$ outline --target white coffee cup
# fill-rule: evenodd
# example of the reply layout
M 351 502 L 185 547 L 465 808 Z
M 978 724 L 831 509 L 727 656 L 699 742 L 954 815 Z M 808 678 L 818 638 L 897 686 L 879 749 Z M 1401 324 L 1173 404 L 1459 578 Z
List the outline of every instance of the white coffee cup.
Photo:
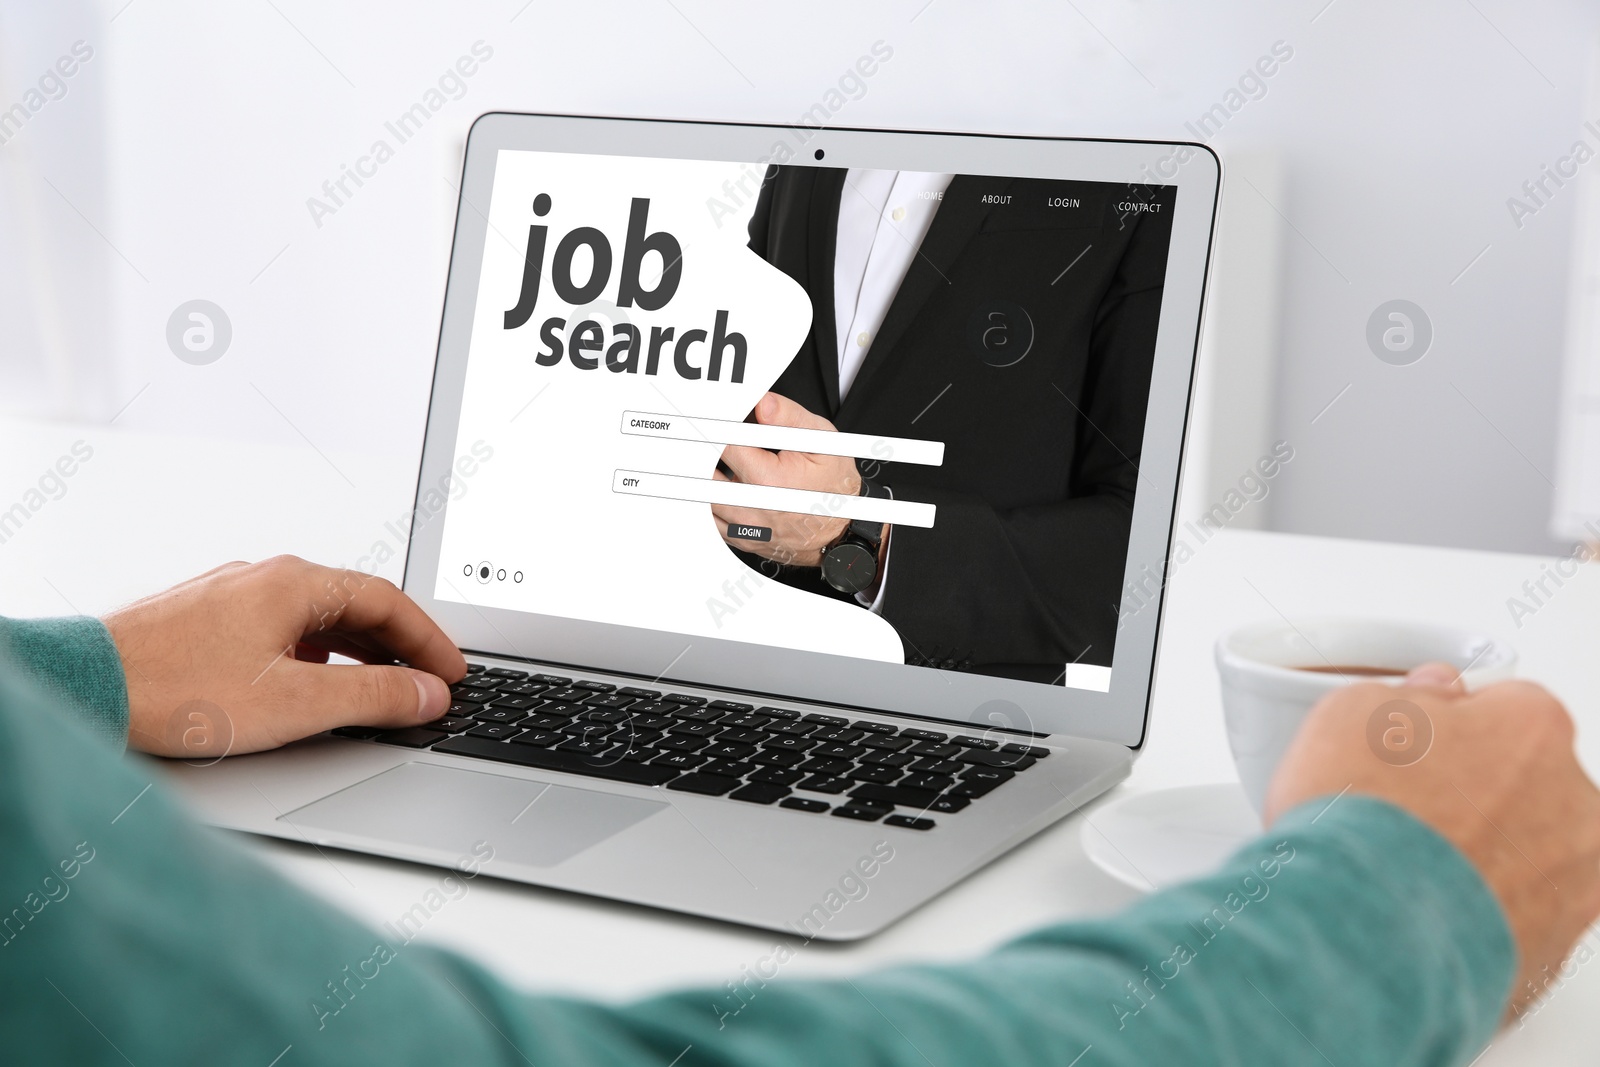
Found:
M 1493 636 L 1431 624 L 1369 619 L 1329 618 L 1290 623 L 1280 620 L 1248 625 L 1220 638 L 1215 648 L 1228 739 L 1246 796 L 1258 814 L 1262 813 L 1270 780 L 1306 715 L 1325 693 L 1357 681 L 1374 681 L 1399 685 L 1404 673 L 1426 662 L 1441 661 L 1456 666 L 1469 690 L 1513 675 L 1517 657 L 1512 647 Z M 1356 674 L 1351 666 L 1401 671 L 1394 675 Z M 1328 668 L 1347 668 L 1341 673 Z

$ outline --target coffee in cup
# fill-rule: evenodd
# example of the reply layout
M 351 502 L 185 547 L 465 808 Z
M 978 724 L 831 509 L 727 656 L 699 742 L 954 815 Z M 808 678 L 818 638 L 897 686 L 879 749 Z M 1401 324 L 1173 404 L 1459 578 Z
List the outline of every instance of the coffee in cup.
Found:
M 1309 710 L 1329 691 L 1362 680 L 1398 685 L 1409 671 L 1427 662 L 1442 661 L 1456 666 L 1469 690 L 1513 675 L 1517 656 L 1508 644 L 1492 636 L 1433 624 L 1370 619 L 1328 618 L 1290 624 L 1279 619 L 1238 629 L 1218 640 L 1215 653 L 1222 686 L 1222 701 L 1229 742 L 1246 796 L 1259 815 L 1273 774 Z

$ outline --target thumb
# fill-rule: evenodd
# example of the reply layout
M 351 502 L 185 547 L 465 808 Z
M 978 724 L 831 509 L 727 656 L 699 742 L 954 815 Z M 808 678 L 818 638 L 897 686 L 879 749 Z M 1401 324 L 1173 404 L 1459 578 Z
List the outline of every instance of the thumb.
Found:
M 810 429 L 835 429 L 832 423 L 792 400 L 774 392 L 767 392 L 757 404 L 754 412 L 757 422 L 762 424 L 787 426 Z
M 339 665 L 305 664 L 304 712 L 325 721 L 311 724 L 314 730 L 324 730 L 345 725 L 361 725 L 391 728 L 411 726 L 438 718 L 448 709 L 451 699 L 447 684 L 435 675 L 406 667 L 387 665 Z
M 1453 665 L 1443 662 L 1435 661 L 1422 664 L 1408 673 L 1404 682 L 1406 686 L 1441 690 L 1446 693 L 1460 694 L 1465 692 L 1465 686 L 1460 673 Z

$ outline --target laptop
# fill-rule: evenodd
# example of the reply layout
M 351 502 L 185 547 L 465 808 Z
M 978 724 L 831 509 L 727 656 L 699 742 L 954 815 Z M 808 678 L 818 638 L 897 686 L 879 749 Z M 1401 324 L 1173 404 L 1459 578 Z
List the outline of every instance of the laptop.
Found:
M 171 766 L 202 817 L 219 826 L 835 941 L 870 936 L 1124 779 L 1144 740 L 1221 165 L 1203 145 L 494 113 L 476 119 L 467 146 L 403 588 L 453 636 L 472 666 L 444 719 L 401 731 L 343 728 L 270 752 Z

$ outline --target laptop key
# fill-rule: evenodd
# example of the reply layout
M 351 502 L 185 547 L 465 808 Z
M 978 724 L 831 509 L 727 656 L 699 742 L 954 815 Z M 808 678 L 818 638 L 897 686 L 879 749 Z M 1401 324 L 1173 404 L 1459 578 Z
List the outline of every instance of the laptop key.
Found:
M 818 728 L 818 724 L 792 721 L 784 721 L 775 723 L 767 728 L 769 733 L 784 736 L 801 736 L 809 734 Z
M 885 825 L 890 825 L 903 828 L 924 831 L 933 829 L 936 824 L 934 820 L 926 818 L 914 817 L 901 814 L 887 816 L 883 821 Z
M 550 674 L 535 674 L 530 677 L 530 681 L 538 682 L 546 685 L 563 687 L 572 685 L 572 679 L 567 677 Z
M 771 766 L 794 767 L 805 760 L 805 756 L 800 753 L 788 751 L 775 750 L 768 748 L 760 751 L 748 758 L 753 762 Z
M 554 688 L 543 695 L 547 699 L 562 702 L 580 703 L 592 694 L 588 690 L 571 686 Z
M 638 702 L 636 698 L 614 693 L 597 694 L 584 700 L 585 705 L 593 707 L 612 709 L 624 708 Z
M 867 751 L 859 746 L 842 744 L 824 744 L 812 750 L 812 755 L 830 758 L 854 760 Z
M 501 695 L 497 693 L 490 702 L 491 707 L 527 710 L 536 707 L 545 702 L 540 698 L 514 695 L 510 696 Z
M 818 730 L 810 736 L 815 739 L 826 742 L 845 743 L 854 743 L 866 736 L 865 732 L 847 727 L 833 727 L 829 726 Z
M 779 802 L 779 807 L 811 813 L 827 812 L 829 805 L 825 802 L 808 798 L 796 797 L 788 797 Z
M 336 736 L 361 740 L 373 740 L 382 735 L 384 731 L 374 727 L 362 726 L 345 726 L 330 731 Z M 430 728 L 434 727 L 438 724 L 430 724 Z M 449 721 L 463 721 L 461 720 L 445 720 Z
M 556 731 L 576 738 L 600 739 L 621 731 L 614 724 L 582 722 L 572 722 L 556 727 Z
M 965 768 L 965 764 L 951 760 L 945 760 L 930 758 L 924 758 L 912 764 L 908 769 L 913 773 L 950 774 L 956 774 Z
M 853 728 L 872 733 L 886 735 L 893 735 L 899 732 L 896 727 L 887 723 L 880 723 L 861 720 L 851 724 Z
M 958 746 L 980 749 L 993 750 L 998 748 L 1000 743 L 996 740 L 966 735 L 954 737 L 951 743 Z
M 815 748 L 817 743 L 809 738 L 782 736 L 776 736 L 769 739 L 764 743 L 763 747 L 769 750 L 797 753 L 803 753 Z
M 483 723 L 466 731 L 467 736 L 477 737 L 503 741 L 521 732 L 521 727 L 514 725 L 494 723 Z
M 711 701 L 705 705 L 708 709 L 720 710 L 726 713 L 742 713 L 754 711 L 754 705 L 740 702 L 719 699 Z
M 463 732 L 475 725 L 474 720 L 463 717 L 449 716 L 426 724 L 426 729 L 438 730 L 452 734 Z
M 718 721 L 723 727 L 753 729 L 763 727 L 774 721 L 771 717 L 751 712 L 730 714 Z
M 810 773 L 830 777 L 837 777 L 841 776 L 850 770 L 852 765 L 849 761 L 816 757 L 808 760 L 797 768 Z
M 982 798 L 1003 783 L 992 781 L 962 781 L 950 788 L 947 795 L 960 798 L 975 799 Z
M 939 732 L 916 728 L 909 728 L 900 730 L 901 736 L 911 738 L 915 740 L 939 743 L 945 742 L 948 738 L 947 734 Z
M 830 726 L 847 726 L 849 722 L 848 718 L 818 713 L 812 713 L 802 716 L 802 721 Z
M 870 808 L 853 805 L 845 805 L 832 809 L 832 815 L 839 817 L 871 822 L 879 820 L 886 813 L 881 809 Z
M 800 720 L 800 713 L 797 711 L 768 706 L 763 706 L 756 709 L 758 713 L 769 716 L 776 719 L 793 720 Z
M 1030 756 L 1036 759 L 1043 759 L 1049 756 L 1050 752 L 1048 748 L 1017 743 L 1003 744 L 1000 751 L 1005 754 Z
M 948 759 L 963 750 L 959 746 L 926 741 L 910 747 L 909 752 L 914 755 L 937 759 Z
M 569 725 L 570 720 L 567 716 L 550 714 L 541 711 L 522 721 L 525 727 L 549 730 Z
M 969 806 L 971 802 L 969 798 L 947 794 L 939 797 L 930 804 L 926 810 L 944 813 L 954 813 L 962 810 Z
M 529 672 L 507 668 L 500 667 L 488 668 L 484 673 L 490 676 L 499 678 L 520 680 L 529 678 Z
M 741 787 L 729 794 L 730 799 L 760 804 L 771 804 L 787 796 L 791 791 L 786 785 L 764 782 L 756 782 Z
M 703 706 L 709 702 L 706 697 L 675 693 L 668 693 L 661 699 L 683 705 Z
M 488 759 L 517 765 L 649 786 L 663 785 L 682 773 L 675 768 L 658 766 L 655 762 L 644 764 L 623 761 L 609 762 L 592 760 L 580 754 L 558 748 L 547 749 L 513 743 L 509 744 L 466 736 L 448 738 L 434 747 L 433 752 Z
M 566 735 L 549 730 L 537 729 L 529 729 L 509 739 L 511 744 L 521 744 L 544 748 L 549 748 L 568 739 Z
M 632 723 L 640 729 L 663 730 L 670 726 L 675 720 L 663 715 L 649 714 L 641 714 L 633 710 L 630 714 Z
M 793 785 L 806 777 L 804 772 L 795 769 L 767 766 L 751 772 L 748 776 L 749 781 L 788 786 Z
M 881 735 L 870 735 L 862 739 L 860 744 L 875 750 L 890 752 L 900 752 L 914 745 L 912 739 L 896 736 L 879 734 Z
M 616 692 L 619 694 L 633 697 L 637 699 L 646 699 L 653 700 L 659 698 L 661 695 L 660 691 L 629 686 L 617 689 Z
M 499 694 L 517 696 L 538 696 L 548 691 L 552 687 L 540 683 L 528 682 L 518 682 L 497 687 L 495 691 Z
M 687 770 L 699 767 L 707 763 L 707 757 L 699 754 L 683 752 L 661 752 L 657 749 L 658 754 L 652 765 Z
M 668 784 L 668 788 L 702 795 L 722 796 L 741 784 L 736 779 L 696 772 L 682 775 Z
M 617 688 L 614 684 L 589 680 L 581 680 L 573 683 L 573 688 L 581 688 L 593 691 L 599 693 L 608 693 L 613 692 Z
M 854 780 L 879 784 L 885 784 L 892 782 L 901 777 L 902 772 L 894 768 L 863 766 L 854 768 L 846 775 Z
M 472 716 L 475 721 L 482 723 L 515 724 L 519 723 L 528 717 L 525 712 L 507 708 L 491 707 L 479 712 Z
M 737 728 L 725 729 L 717 735 L 719 740 L 755 745 L 765 744 L 772 739 L 772 735 L 760 730 Z
M 904 787 L 925 789 L 939 793 L 955 784 L 956 780 L 953 776 L 932 774 L 909 775 L 899 783 Z
M 867 765 L 900 768 L 904 768 L 915 761 L 915 758 L 908 754 L 872 750 L 860 757 L 860 762 Z
M 478 674 L 487 672 L 488 668 L 484 664 L 469 663 L 467 669 L 468 675 Z
M 452 689 L 452 699 L 454 703 L 467 704 L 485 704 L 495 695 L 492 690 L 459 685 Z
M 797 783 L 796 788 L 827 794 L 840 794 L 855 784 L 848 779 L 818 774 Z
M 703 738 L 711 737 L 721 733 L 721 727 L 716 724 L 690 721 L 680 721 L 669 728 L 669 733 L 676 735 L 682 735 Z
M 705 751 L 707 755 L 717 759 L 739 760 L 754 754 L 757 750 L 756 746 L 738 742 L 731 742 L 720 740 Z
M 668 715 L 677 711 L 683 706 L 676 703 L 653 700 L 633 705 L 630 709 L 634 714 Z
M 707 739 L 698 737 L 676 734 L 672 734 L 657 742 L 656 747 L 668 751 L 695 752 L 705 747 L 710 743 Z
M 706 708 L 686 706 L 670 713 L 673 717 L 680 720 L 707 723 L 714 722 L 722 717 L 723 713 Z
M 1017 755 L 967 749 L 954 758 L 961 762 L 991 768 L 1004 768 L 1016 771 L 1025 770 L 1033 766 L 1036 761 L 1033 757 L 1025 755 Z
M 703 766 L 706 773 L 742 778 L 758 769 L 757 765 L 734 760 L 714 758 Z M 707 750 L 709 756 L 715 750 Z
M 578 722 L 595 722 L 617 724 L 624 722 L 630 718 L 626 712 L 613 709 L 597 708 L 580 713 L 577 717 Z
M 608 753 L 617 746 L 607 739 L 574 737 L 570 737 L 558 746 L 556 750 L 584 756 L 600 756 Z
M 939 793 L 934 790 L 871 784 L 857 785 L 850 793 L 852 799 L 864 804 L 869 803 L 897 805 L 920 810 L 930 807 L 939 797 Z

